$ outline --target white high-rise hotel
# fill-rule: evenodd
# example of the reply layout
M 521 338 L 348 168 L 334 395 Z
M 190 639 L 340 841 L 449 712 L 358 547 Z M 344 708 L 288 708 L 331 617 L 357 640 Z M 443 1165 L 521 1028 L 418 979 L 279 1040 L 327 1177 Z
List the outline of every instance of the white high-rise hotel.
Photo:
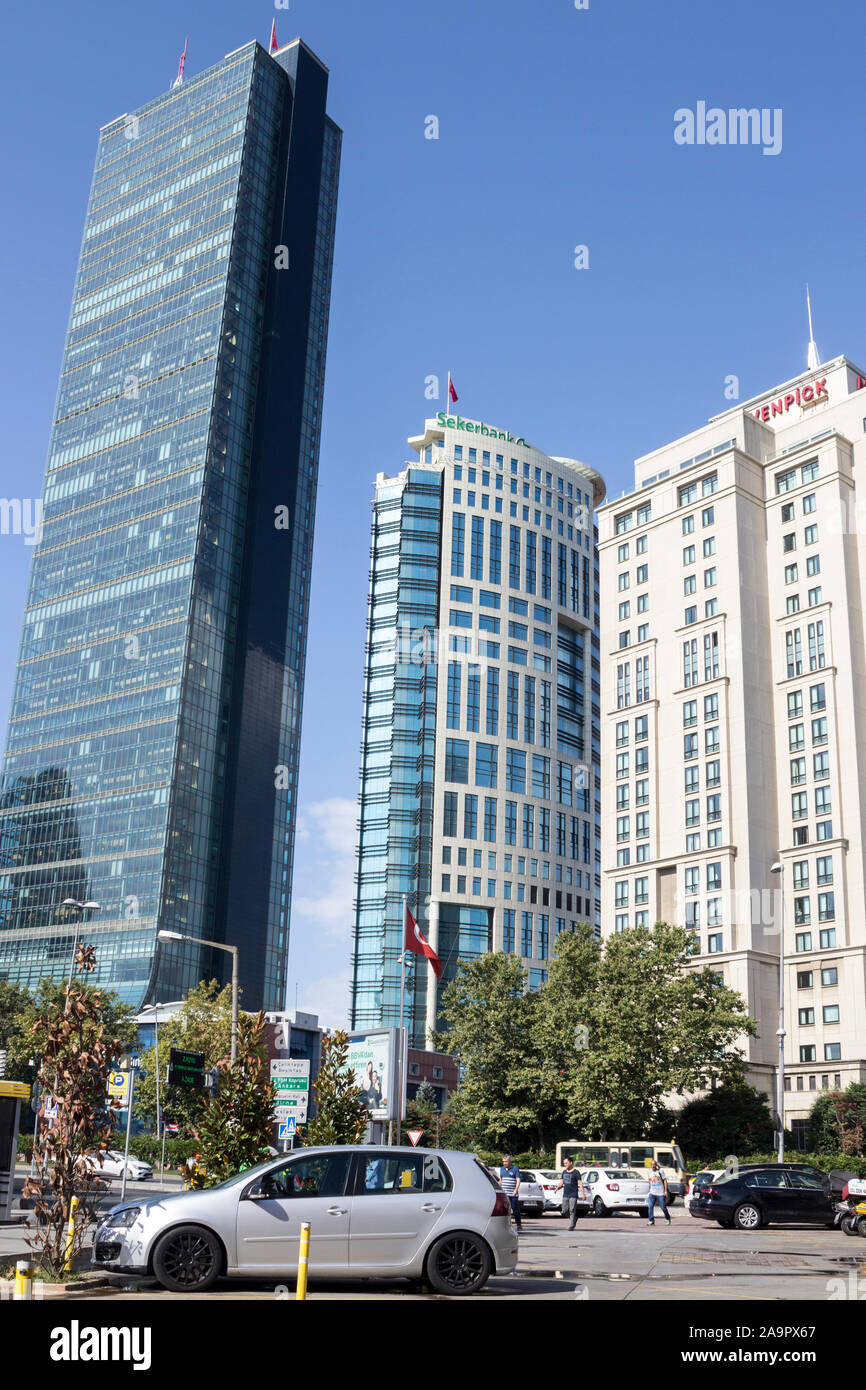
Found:
M 864 920 L 864 854 L 866 850 L 866 676 L 863 599 L 866 564 L 866 500 L 857 508 L 857 477 L 866 467 L 866 374 L 839 357 L 711 420 L 704 428 L 635 461 L 635 491 L 599 511 L 602 703 L 602 919 L 604 933 L 661 920 L 682 922 L 694 930 L 696 962 L 719 970 L 759 1021 L 760 1037 L 744 1042 L 752 1083 L 775 1094 L 779 939 L 776 921 L 780 881 L 784 890 L 786 1072 L 785 1121 L 798 1132 L 819 1090 L 866 1079 L 866 924 Z

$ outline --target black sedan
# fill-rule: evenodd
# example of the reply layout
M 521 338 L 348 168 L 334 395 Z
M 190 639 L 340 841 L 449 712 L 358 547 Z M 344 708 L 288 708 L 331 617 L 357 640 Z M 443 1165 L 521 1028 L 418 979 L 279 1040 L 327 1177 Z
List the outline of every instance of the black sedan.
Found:
M 768 1164 L 742 1167 L 734 1174 L 723 1176 L 699 1187 L 692 1196 L 689 1210 L 692 1217 L 714 1220 L 722 1227 L 752 1231 L 771 1223 L 807 1223 L 832 1227 L 834 1214 L 822 1173 L 805 1165 L 791 1164 Z

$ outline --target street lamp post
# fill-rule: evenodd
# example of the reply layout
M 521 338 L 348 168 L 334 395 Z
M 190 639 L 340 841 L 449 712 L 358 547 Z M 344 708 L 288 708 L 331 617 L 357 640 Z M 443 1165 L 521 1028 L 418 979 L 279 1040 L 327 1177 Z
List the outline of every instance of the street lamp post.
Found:
M 785 961 L 784 944 L 785 913 L 784 878 L 784 866 L 781 861 L 776 861 L 771 867 L 771 873 L 780 875 L 781 923 L 779 937 L 779 983 L 778 1026 L 777 1033 L 779 1050 L 777 1107 L 779 1127 L 778 1132 L 778 1163 L 784 1162 L 784 1092 L 785 1064 L 784 1041 L 785 1037 L 784 1016 L 784 965 Z
M 233 1069 L 237 1059 L 238 1025 L 238 1002 L 239 990 L 238 967 L 239 954 L 238 947 L 231 945 L 167 930 L 160 930 L 157 935 L 159 940 L 173 940 L 190 942 L 223 950 L 232 954 L 232 1004 L 231 1047 L 230 1060 Z

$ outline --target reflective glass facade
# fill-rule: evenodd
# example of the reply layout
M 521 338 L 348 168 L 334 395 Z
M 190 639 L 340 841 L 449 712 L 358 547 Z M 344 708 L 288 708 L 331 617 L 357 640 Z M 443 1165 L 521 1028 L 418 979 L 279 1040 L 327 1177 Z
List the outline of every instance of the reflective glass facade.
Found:
M 398 1023 L 403 894 L 443 964 L 440 988 L 423 957 L 409 956 L 405 1016 L 412 1046 L 424 1047 L 438 1021 L 438 993 L 455 976 L 459 960 L 502 949 L 521 955 L 531 989 L 543 983 L 556 935 L 586 920 L 600 930 L 600 880 L 598 575 L 592 510 L 605 492 L 601 476 L 578 461 L 548 457 L 515 437 L 457 417 L 441 416 L 410 442 L 420 459 L 396 477 L 381 476 L 376 484 L 362 756 L 359 865 L 351 1021 L 356 1028 Z
M 43 495 L 44 529 L 32 565 L 0 793 L 0 976 L 30 984 L 68 970 L 73 931 L 63 899 L 98 900 L 82 935 L 98 947 L 95 977 L 132 1003 L 175 998 L 202 977 L 226 975 L 226 953 L 155 941 L 160 928 L 237 944 L 247 1006 L 283 1006 L 311 549 L 341 132 L 326 117 L 327 72 L 304 44 L 294 43 L 272 58 L 254 43 L 101 131 L 63 361 Z

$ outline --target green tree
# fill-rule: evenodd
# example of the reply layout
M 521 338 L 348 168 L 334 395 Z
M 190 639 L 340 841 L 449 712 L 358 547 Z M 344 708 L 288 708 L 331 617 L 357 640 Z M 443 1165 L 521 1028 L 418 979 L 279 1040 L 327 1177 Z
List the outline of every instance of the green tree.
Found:
M 313 1094 L 317 1111 L 316 1116 L 303 1129 L 303 1143 L 308 1145 L 356 1144 L 362 1140 L 369 1121 L 369 1114 L 353 1069 L 348 1067 L 348 1034 L 338 1030 L 333 1035 L 323 1035 L 321 1063 L 318 1074 L 313 1083 Z
M 206 1099 L 199 1119 L 197 1137 L 200 1145 L 201 1167 L 206 1171 L 206 1186 L 211 1186 L 267 1158 L 271 1144 L 274 1116 L 275 1092 L 269 1076 L 264 1013 L 255 1015 L 243 1014 L 239 1015 L 237 1060 L 234 1068 L 225 1056 L 216 1063 L 219 1074 L 219 1086 L 216 1096 Z
M 543 1083 L 539 1090 L 538 1103 L 544 1113 L 547 1144 L 538 1148 L 552 1148 L 558 1140 L 571 1137 L 572 1129 L 567 1116 L 567 1101 L 589 1043 L 592 1001 L 598 986 L 602 948 L 591 925 L 582 922 L 574 931 L 561 933 L 556 939 L 547 980 L 541 990 L 538 1024 L 538 1035 Z
M 10 1039 L 16 1036 L 20 1030 L 20 1019 L 27 1005 L 32 1003 L 32 997 L 27 989 L 20 985 L 6 980 L 0 980 L 0 1048 L 7 1048 Z
M 216 980 L 201 982 L 188 992 L 181 1007 L 172 1019 L 159 1025 L 160 1101 L 163 1112 L 179 1125 L 178 1137 L 192 1138 L 201 1120 L 206 1099 L 204 1091 L 183 1087 L 168 1087 L 165 1083 L 170 1047 L 204 1053 L 206 1069 L 214 1067 L 230 1055 L 231 1033 L 231 985 L 221 988 Z M 135 1082 L 134 1116 L 155 1132 L 157 1120 L 156 1093 L 156 1049 L 150 1048 L 142 1053 L 141 1070 Z
M 660 1112 L 664 1093 L 689 1093 L 709 1089 L 712 1084 L 740 1084 L 744 1075 L 742 1053 L 732 1047 L 738 1036 L 758 1031 L 740 996 L 723 984 L 713 971 L 692 969 L 691 936 L 684 928 L 658 923 L 652 930 L 634 929 L 606 938 L 591 993 L 584 1002 L 587 1047 L 578 1053 L 564 1080 L 565 1112 L 571 1132 L 593 1138 L 640 1137 L 647 1136 Z
M 810 1147 L 817 1152 L 832 1154 L 862 1155 L 866 1150 L 866 1084 L 859 1082 L 851 1082 L 845 1091 L 822 1091 L 813 1104 L 809 1117 Z
M 539 994 L 526 992 L 526 972 L 516 955 L 499 952 L 459 962 L 455 980 L 444 989 L 439 1010 L 447 1029 L 434 1034 L 434 1046 L 456 1057 L 463 1068 L 463 1081 L 449 1105 L 449 1114 L 483 1147 L 529 1147 L 532 1138 L 544 1149 L 545 1111 L 539 1102 L 546 1066 L 539 1045 Z
M 673 1129 L 677 1142 L 686 1154 L 695 1158 L 711 1157 L 718 1154 L 741 1154 L 771 1149 L 773 1144 L 774 1126 L 766 1095 L 750 1085 L 720 1087 L 687 1103 L 675 1116 Z

